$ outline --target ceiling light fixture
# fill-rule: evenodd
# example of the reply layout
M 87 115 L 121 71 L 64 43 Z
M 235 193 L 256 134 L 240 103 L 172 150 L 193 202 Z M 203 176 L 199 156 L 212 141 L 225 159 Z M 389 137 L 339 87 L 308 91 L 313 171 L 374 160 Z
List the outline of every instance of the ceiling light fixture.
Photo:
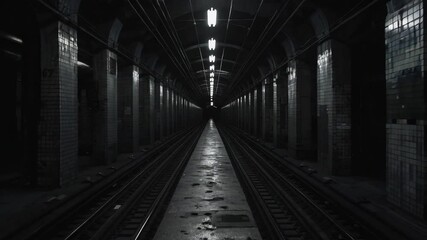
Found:
M 212 8 L 207 10 L 208 24 L 209 27 L 214 27 L 216 26 L 217 14 L 217 10 Z
M 215 50 L 216 44 L 216 40 L 212 38 L 211 39 L 210 38 L 208 43 L 209 47 L 209 50 Z

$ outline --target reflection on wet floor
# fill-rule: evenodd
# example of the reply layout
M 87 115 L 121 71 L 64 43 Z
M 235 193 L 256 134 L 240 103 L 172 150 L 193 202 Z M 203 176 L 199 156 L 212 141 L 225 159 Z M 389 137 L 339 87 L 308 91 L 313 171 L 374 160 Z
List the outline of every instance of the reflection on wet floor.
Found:
M 211 240 L 216 239 L 233 239 L 238 240 L 257 239 L 261 239 L 245 197 L 240 185 L 237 179 L 220 136 L 214 123 L 211 119 L 206 126 L 203 132 L 179 183 L 163 220 L 154 239 L 207 239 Z

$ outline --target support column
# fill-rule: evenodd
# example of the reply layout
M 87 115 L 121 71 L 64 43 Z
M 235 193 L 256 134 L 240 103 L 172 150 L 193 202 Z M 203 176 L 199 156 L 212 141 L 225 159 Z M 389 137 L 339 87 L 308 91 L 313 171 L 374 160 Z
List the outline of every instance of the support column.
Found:
M 281 72 L 279 76 L 278 83 L 278 111 L 279 131 L 280 133 L 278 139 L 278 147 L 283 148 L 281 147 L 288 148 L 288 86 L 287 77 L 285 72 Z
M 267 79 L 266 81 L 265 88 L 265 117 L 265 136 L 264 140 L 267 142 L 273 142 L 273 128 L 274 124 L 273 107 L 273 84 L 271 79 Z
M 278 143 L 278 137 L 279 133 L 278 124 L 280 119 L 278 117 L 278 98 L 277 80 L 277 75 L 276 75 L 273 80 L 272 87 L 272 125 L 273 123 L 272 130 L 272 140 L 275 147 L 277 147 Z
M 311 86 L 310 71 L 308 67 L 300 61 L 293 60 L 289 62 L 288 67 L 288 107 L 289 105 L 288 114 L 288 148 L 290 156 L 300 160 L 312 159 L 314 158 L 312 132 L 312 121 L 311 90 Z
M 161 117 L 162 97 L 162 87 L 160 82 L 156 80 L 155 79 L 154 88 L 154 106 L 155 108 L 153 117 L 154 117 L 154 136 L 155 141 L 160 140 L 161 138 L 161 128 L 162 124 L 161 121 L 162 121 Z
M 176 93 L 174 92 L 172 92 L 172 127 L 174 132 L 177 132 L 177 101 Z
M 249 134 L 253 134 L 253 93 L 251 90 L 248 94 L 248 113 L 247 117 L 248 125 L 248 132 Z
M 128 153 L 137 152 L 139 145 L 139 68 L 136 66 L 131 66 L 120 71 L 118 79 L 119 82 L 118 87 L 118 108 L 119 116 L 118 139 L 118 150 L 122 153 Z
M 38 177 L 37 179 L 38 185 L 48 187 L 62 186 L 70 183 L 76 178 L 78 167 L 78 106 L 77 75 L 77 59 L 78 55 L 77 36 L 77 31 L 71 27 L 61 22 L 55 22 L 41 29 L 41 68 L 42 72 L 41 85 L 41 104 L 40 120 L 38 130 L 38 160 L 37 167 Z
M 94 158 L 98 163 L 105 164 L 111 163 L 116 160 L 118 150 L 117 137 L 117 125 L 118 121 L 117 106 L 117 55 L 109 50 L 103 50 L 94 56 L 94 78 L 98 84 L 98 98 L 99 108 L 96 116 L 94 154 Z
M 176 129 L 177 131 L 181 130 L 180 127 L 180 116 L 179 118 L 180 114 L 179 95 L 175 93 L 175 117 L 174 115 Z
M 180 95 L 176 94 L 176 120 L 177 130 L 182 130 L 181 121 L 182 108 L 181 107 L 181 99 Z
M 169 136 L 170 134 L 170 126 L 169 128 L 170 120 L 169 116 L 170 110 L 170 98 L 168 86 L 163 88 L 164 100 L 163 102 L 164 106 L 164 110 L 162 115 L 164 119 L 163 124 L 164 122 L 164 136 Z
M 387 198 L 391 203 L 416 216 L 427 219 L 427 177 L 426 136 L 427 132 L 426 123 L 426 81 L 425 76 L 426 60 L 425 20 L 424 22 L 425 11 L 423 1 L 415 0 L 403 6 L 393 6 L 392 2 L 388 3 L 389 12 L 386 18 L 385 29 L 386 57 L 386 82 L 387 108 L 386 137 L 386 158 Z
M 174 113 L 175 109 L 174 104 L 174 92 L 171 90 L 169 90 L 169 113 L 168 117 L 170 133 L 174 133 L 175 132 L 174 121 Z
M 267 133 L 267 118 L 266 113 L 267 115 L 266 104 L 266 81 L 265 79 L 262 83 L 261 88 L 261 101 L 260 99 L 261 104 L 260 108 L 261 114 L 261 139 L 263 139 L 265 141 Z
M 343 44 L 333 40 L 328 40 L 318 45 L 317 76 L 317 93 L 318 141 L 318 159 L 321 164 L 322 168 L 326 173 L 338 175 L 349 175 L 351 172 L 351 91 L 349 51 Z
M 256 89 L 254 89 L 253 94 L 253 117 L 252 115 L 253 123 L 253 135 L 258 137 L 259 135 L 259 130 L 258 126 L 259 122 L 259 119 L 258 114 L 259 116 L 258 107 L 258 99 L 259 101 L 258 94 L 258 90 Z
M 141 116 L 142 114 L 142 145 L 146 145 L 154 143 L 155 139 L 154 133 L 155 127 L 154 122 L 155 118 L 154 115 L 155 111 L 154 106 L 154 81 L 153 77 L 149 76 L 145 76 L 142 81 L 142 87 L 141 89 L 142 93 L 141 97 L 143 101 Z

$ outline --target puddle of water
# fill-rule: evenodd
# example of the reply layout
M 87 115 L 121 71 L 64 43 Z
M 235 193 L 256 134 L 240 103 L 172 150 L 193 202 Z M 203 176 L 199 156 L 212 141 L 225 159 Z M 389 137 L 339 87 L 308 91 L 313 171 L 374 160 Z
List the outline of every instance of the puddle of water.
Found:
M 197 168 L 202 169 L 210 169 L 208 170 L 215 168 L 212 166 L 205 165 L 201 165 Z
M 209 202 L 216 201 L 222 201 L 225 199 L 222 197 L 215 197 L 213 198 L 203 199 L 203 201 L 211 201 Z

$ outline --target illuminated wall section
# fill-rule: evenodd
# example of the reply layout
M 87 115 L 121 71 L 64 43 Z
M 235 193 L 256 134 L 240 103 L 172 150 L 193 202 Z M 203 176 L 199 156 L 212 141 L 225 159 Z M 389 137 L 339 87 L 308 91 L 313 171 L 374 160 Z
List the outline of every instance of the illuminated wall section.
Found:
M 321 165 L 323 171 L 328 174 L 341 175 L 351 175 L 351 87 L 350 83 L 351 75 L 350 70 L 349 53 L 347 47 L 336 41 L 332 40 L 328 40 L 318 45 L 317 74 L 317 110 L 318 132 L 318 160 Z
M 386 126 L 387 134 L 386 152 L 387 162 L 387 198 L 392 203 L 411 213 L 425 218 L 427 166 L 425 150 L 426 122 L 426 109 L 425 68 L 425 63 L 424 10 L 422 1 L 416 0 L 387 15 L 385 27 L 386 61 L 387 120 Z

